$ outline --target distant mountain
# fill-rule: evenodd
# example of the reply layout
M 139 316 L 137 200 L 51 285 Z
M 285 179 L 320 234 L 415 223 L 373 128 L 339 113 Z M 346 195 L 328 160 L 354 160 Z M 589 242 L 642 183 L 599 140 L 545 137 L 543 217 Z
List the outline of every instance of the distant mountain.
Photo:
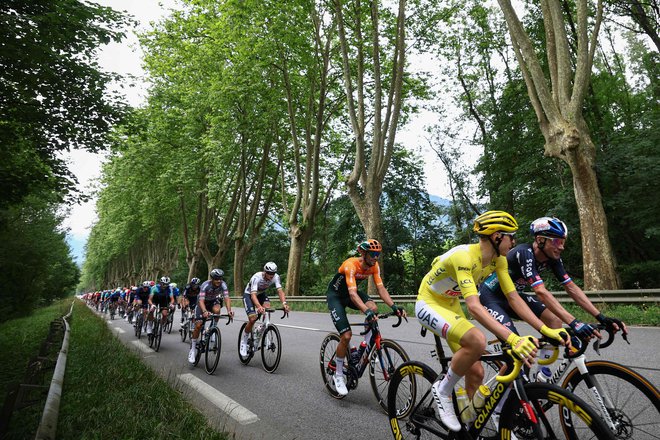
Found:
M 87 236 L 81 237 L 68 234 L 67 235 L 66 241 L 70 248 L 74 260 L 79 267 L 81 268 L 84 261 L 85 256 L 85 252 L 84 248 L 88 237 Z
M 448 200 L 438 196 L 432 195 L 434 194 L 429 194 L 429 197 L 431 201 L 432 202 L 439 205 L 444 206 L 449 206 L 452 202 Z

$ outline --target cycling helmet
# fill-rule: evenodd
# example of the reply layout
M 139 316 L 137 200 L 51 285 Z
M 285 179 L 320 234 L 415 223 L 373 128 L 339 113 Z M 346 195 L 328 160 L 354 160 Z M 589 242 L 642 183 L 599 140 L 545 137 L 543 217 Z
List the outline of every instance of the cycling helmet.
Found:
M 377 240 L 373 239 L 369 239 L 365 241 L 364 241 L 358 245 L 358 251 L 360 250 L 372 252 L 382 252 L 382 246 Z
M 166 276 L 162 276 L 164 277 L 161 277 L 160 282 L 161 283 L 165 284 L 169 284 L 170 282 L 170 278 Z
M 539 235 L 552 238 L 567 238 L 567 228 L 564 222 L 554 217 L 542 217 L 533 221 L 530 226 L 530 233 L 535 236 Z
M 170 283 L 170 287 L 175 288 L 177 288 L 177 284 L 175 283 Z
M 138 289 L 138 287 L 136 286 L 132 286 L 131 290 L 133 291 L 137 291 Z
M 514 217 L 504 211 L 488 211 L 478 216 L 474 221 L 474 225 L 473 230 L 480 235 L 488 236 L 496 232 L 503 232 L 512 233 L 518 230 L 518 225 Z
M 151 282 L 149 281 L 144 281 L 142 284 L 143 287 L 149 287 L 151 286 Z
M 201 281 L 199 278 L 195 277 L 191 279 L 190 284 L 194 285 L 198 285 L 202 282 Z
M 264 265 L 263 270 L 266 272 L 271 272 L 276 273 L 278 269 L 277 265 L 273 262 L 268 262 Z
M 220 279 L 224 276 L 224 272 L 222 269 L 216 268 L 217 269 L 213 269 L 210 273 L 210 277 L 213 279 Z

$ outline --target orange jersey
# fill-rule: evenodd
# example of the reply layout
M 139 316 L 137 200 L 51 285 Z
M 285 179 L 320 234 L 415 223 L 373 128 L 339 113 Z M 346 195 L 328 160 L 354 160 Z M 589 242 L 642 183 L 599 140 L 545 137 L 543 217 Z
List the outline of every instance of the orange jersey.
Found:
M 380 268 L 377 262 L 372 266 L 364 270 L 359 257 L 353 257 L 344 261 L 339 268 L 337 273 L 330 283 L 329 288 L 339 293 L 344 293 L 348 294 L 348 288 L 351 287 L 357 288 L 357 284 L 371 276 L 373 276 L 374 283 L 378 286 L 384 285 L 380 275 Z

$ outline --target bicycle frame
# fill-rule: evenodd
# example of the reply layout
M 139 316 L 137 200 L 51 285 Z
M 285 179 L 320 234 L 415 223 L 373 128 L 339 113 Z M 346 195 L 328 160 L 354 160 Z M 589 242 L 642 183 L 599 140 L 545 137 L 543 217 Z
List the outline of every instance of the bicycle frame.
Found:
M 263 336 L 266 332 L 267 328 L 272 326 L 276 327 L 276 325 L 270 321 L 270 317 L 271 313 L 280 310 L 284 312 L 282 317 L 279 319 L 283 319 L 288 316 L 288 312 L 283 308 L 276 309 L 268 308 L 264 310 L 264 314 L 258 315 L 254 325 L 257 325 L 261 321 L 263 328 L 259 335 L 251 338 L 252 342 L 252 352 L 255 353 L 260 350 L 262 345 L 261 342 Z M 255 328 L 253 326 L 252 334 L 254 335 Z

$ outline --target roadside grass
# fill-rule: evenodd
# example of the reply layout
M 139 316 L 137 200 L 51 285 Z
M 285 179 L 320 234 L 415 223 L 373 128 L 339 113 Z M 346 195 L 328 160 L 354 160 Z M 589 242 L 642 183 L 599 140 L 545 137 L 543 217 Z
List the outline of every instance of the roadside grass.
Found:
M 73 316 L 70 345 L 57 433 L 59 439 L 207 439 L 228 439 L 228 435 L 214 430 L 203 415 L 190 404 L 164 380 L 143 364 L 139 358 L 114 337 L 105 322 L 97 317 L 80 301 L 76 301 Z
M 9 388 L 14 384 L 23 382 L 30 359 L 38 355 L 41 345 L 45 340 L 52 321 L 68 313 L 73 298 L 69 298 L 58 301 L 47 307 L 37 309 L 29 316 L 6 321 L 0 324 L 0 366 L 0 398 L 3 405 Z M 15 439 L 34 438 L 43 410 L 45 399 L 45 394 L 40 394 L 39 390 L 34 390 L 29 396 L 36 401 L 32 405 L 14 412 L 10 420 L 9 429 L 4 439 Z M 44 379 L 43 383 L 46 387 L 46 393 L 52 374 L 48 374 Z

